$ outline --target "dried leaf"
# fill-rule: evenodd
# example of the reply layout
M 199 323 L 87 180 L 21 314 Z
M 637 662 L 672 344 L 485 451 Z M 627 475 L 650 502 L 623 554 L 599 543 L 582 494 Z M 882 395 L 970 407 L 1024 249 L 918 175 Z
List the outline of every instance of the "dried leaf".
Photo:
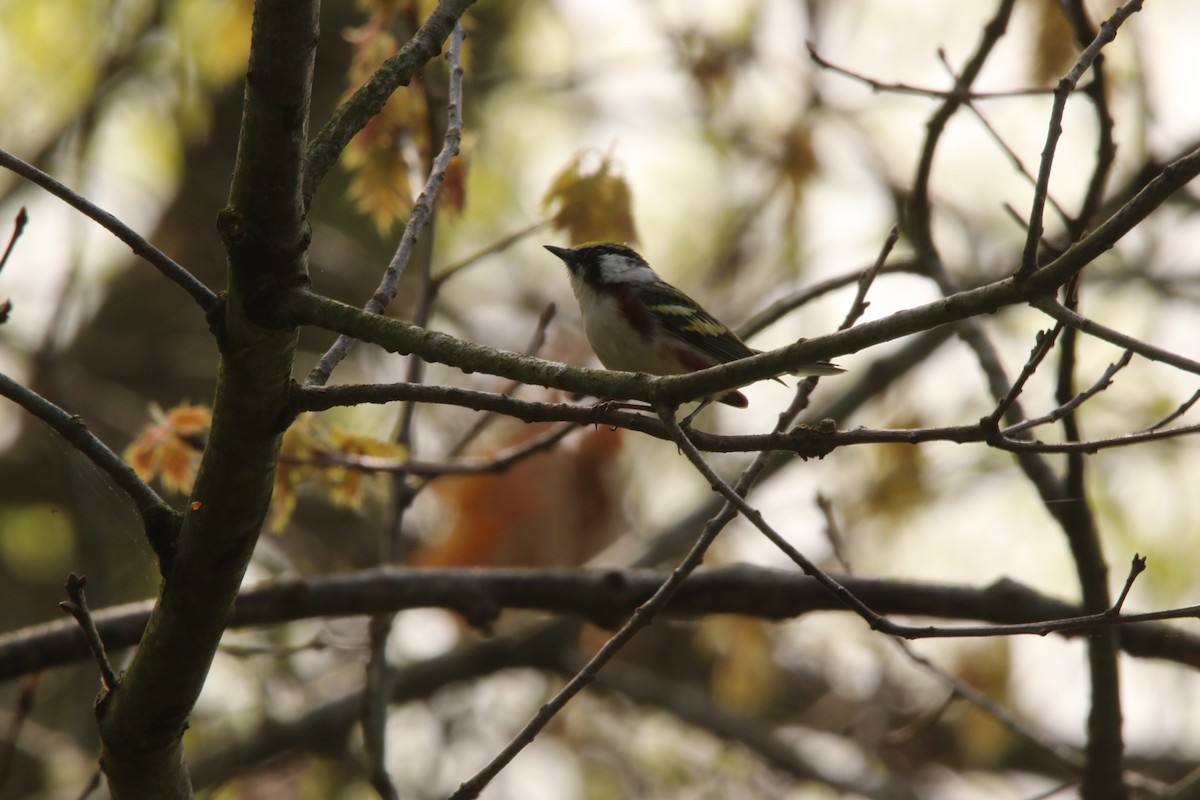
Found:
M 407 87 L 397 90 L 388 100 L 381 112 L 358 133 L 346 148 L 342 164 L 353 174 L 347 193 L 359 211 L 370 215 L 381 233 L 387 233 L 395 222 L 404 218 L 412 208 L 413 194 L 409 176 L 414 166 L 405 155 L 406 149 L 422 155 L 429 152 L 429 125 L 426 93 L 418 77 Z M 346 36 L 355 49 L 349 72 L 350 85 L 356 87 L 362 85 L 380 65 L 398 51 L 397 39 L 377 23 L 350 31 Z
M 123 457 L 143 480 L 150 482 L 158 477 L 165 490 L 186 494 L 190 492 L 196 476 L 205 439 L 211 424 L 211 410 L 207 406 L 183 404 L 164 412 L 155 406 L 151 407 L 152 420 L 126 449 Z
M 299 490 L 308 487 L 336 507 L 361 509 L 370 498 L 384 499 L 390 488 L 389 476 L 356 463 L 361 456 L 403 459 L 408 451 L 398 444 L 327 425 L 315 414 L 302 414 L 284 435 L 275 482 L 269 529 L 275 533 L 281 532 L 294 512 Z
M 584 155 L 579 153 L 557 176 L 543 199 L 543 209 L 547 211 L 556 207 L 552 218 L 554 226 L 566 232 L 572 244 L 599 241 L 637 243 L 638 239 L 632 215 L 632 201 L 631 192 L 625 179 L 616 173 L 612 162 L 606 155 L 593 172 L 585 172 L 581 166 Z

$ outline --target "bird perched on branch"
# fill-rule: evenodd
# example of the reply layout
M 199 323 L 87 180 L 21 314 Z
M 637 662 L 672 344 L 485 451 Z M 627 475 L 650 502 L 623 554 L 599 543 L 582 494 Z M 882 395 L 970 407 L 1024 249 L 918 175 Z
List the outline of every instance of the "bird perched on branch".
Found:
M 672 375 L 692 372 L 758 354 L 735 334 L 684 293 L 662 279 L 637 252 L 622 244 L 602 243 L 570 248 L 544 246 L 567 265 L 571 285 L 583 316 L 587 338 L 600 361 L 607 369 L 662 375 Z M 831 375 L 844 371 L 830 362 L 814 362 L 792 371 L 798 375 Z M 716 398 L 721 402 L 741 409 L 748 405 L 745 395 L 735 389 Z

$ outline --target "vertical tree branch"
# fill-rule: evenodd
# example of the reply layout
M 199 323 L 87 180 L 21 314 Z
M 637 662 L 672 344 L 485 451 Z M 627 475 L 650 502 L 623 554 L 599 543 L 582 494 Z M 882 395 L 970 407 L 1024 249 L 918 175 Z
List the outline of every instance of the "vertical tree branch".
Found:
M 319 7 L 317 0 L 260 0 L 255 5 L 239 147 L 228 207 L 219 214 L 218 227 L 229 255 L 227 299 L 208 316 L 223 353 L 213 410 L 213 422 L 182 530 L 175 564 L 164 576 L 156 605 L 134 659 L 114 690 L 97 702 L 103 766 L 113 798 L 189 798 L 192 792 L 181 743 L 189 715 L 202 688 L 266 514 L 285 420 L 296 336 L 295 328 L 265 328 L 256 323 L 281 289 L 305 283 L 308 234 L 301 188 Z
M 1087 724 L 1086 757 L 1081 795 L 1089 800 L 1100 798 L 1118 800 L 1127 796 L 1123 779 L 1124 749 L 1116 631 L 1105 627 L 1089 637 L 1087 650 L 1090 680 L 1090 707 Z M 1078 451 L 1066 455 L 1067 468 L 1063 483 L 1067 502 L 1055 505 L 1056 516 L 1066 535 L 1080 583 L 1084 610 L 1088 613 L 1098 613 L 1110 607 L 1107 566 L 1085 486 L 1085 456 Z M 1062 335 L 1056 397 L 1060 405 L 1067 405 L 1075 395 L 1077 329 L 1067 327 Z M 1062 419 L 1064 440 L 1077 443 L 1081 438 L 1077 416 L 1072 409 Z M 1075 313 L 1078 309 L 1078 282 L 1077 278 L 1068 285 L 1064 302 L 1067 308 Z

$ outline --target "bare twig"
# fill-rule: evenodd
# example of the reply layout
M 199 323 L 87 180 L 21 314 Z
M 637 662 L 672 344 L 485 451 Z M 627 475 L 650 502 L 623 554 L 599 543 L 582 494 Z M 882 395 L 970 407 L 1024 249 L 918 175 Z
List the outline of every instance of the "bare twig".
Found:
M 1146 569 L 1146 564 L 1147 558 L 1136 553 L 1131 560 L 1130 570 L 1120 595 L 1109 610 L 1110 615 L 1119 615 L 1136 578 Z
M 433 223 L 437 198 L 450 164 L 459 151 L 462 135 L 463 76 L 462 51 L 465 30 L 460 19 L 456 22 L 449 41 L 448 64 L 447 119 L 442 148 L 431 164 L 425 186 L 414 204 L 394 255 L 374 295 L 363 309 L 370 313 L 382 313 L 395 296 L 401 274 L 409 263 L 421 233 Z M 398 800 L 398 794 L 388 772 L 386 761 L 388 712 L 394 675 L 387 662 L 387 646 L 394 620 L 393 612 L 372 616 L 369 625 L 369 649 L 362 717 L 362 725 L 370 781 L 383 800 Z M 391 520 L 381 539 L 381 561 L 385 564 L 398 563 L 402 557 L 402 533 L 405 516 L 419 489 L 405 480 L 401 472 L 394 481 L 395 495 Z M 431 282 L 431 248 L 427 248 L 420 270 L 420 295 L 412 324 L 425 329 L 431 320 L 436 295 Z M 353 338 L 341 336 L 309 374 L 309 382 L 324 383 L 355 342 Z M 402 409 L 396 441 L 411 452 L 416 405 L 408 402 Z M 407 384 L 423 383 L 425 361 L 415 356 L 408 361 Z
M 462 454 L 490 425 L 496 419 L 495 412 L 488 412 L 477 416 L 475 421 L 446 452 L 446 458 L 454 458 Z M 539 316 L 529 343 L 524 351 L 525 355 L 536 356 L 544 345 L 546 332 L 557 311 L 555 303 L 549 303 Z M 498 392 L 503 396 L 512 396 L 523 383 L 516 381 L 510 381 Z
M 21 206 L 14 220 L 14 228 L 9 241 L 0 259 L 0 273 L 3 270 L 14 248 L 17 241 L 21 235 L 28 220 L 28 216 L 25 207 Z M 0 325 L 4 324 L 7 320 L 12 307 L 11 301 L 6 298 L 0 301 Z
M 811 42 L 806 42 L 806 46 L 811 58 L 818 66 L 864 84 L 875 91 L 902 94 L 908 94 L 966 102 L 974 100 L 999 99 L 1045 95 L 1050 94 L 1051 90 L 1036 87 L 1031 88 L 992 92 L 973 92 L 966 86 L 960 84 L 949 90 L 944 90 L 914 86 L 900 82 L 888 82 L 869 77 L 829 62 L 816 51 L 815 45 Z
M 719 533 L 733 517 L 732 512 L 712 518 L 685 557 L 649 600 L 642 604 L 625 623 L 549 701 L 545 703 L 513 739 L 486 765 L 465 782 L 450 796 L 450 800 L 466 800 L 477 797 L 484 787 L 528 745 L 567 703 L 593 681 L 597 672 L 615 656 L 639 631 L 648 626 L 676 593 L 687 578 L 702 563 L 704 555 Z M 674 418 L 675 409 L 665 409 L 660 412 L 662 420 L 671 430 L 677 446 L 687 451 L 690 457 L 702 459 Z
M 1038 245 L 1044 230 L 1044 210 L 1049 188 L 1049 179 L 1058 141 L 1062 132 L 1062 119 L 1067 101 L 1085 72 L 1089 69 L 1099 56 L 1102 49 L 1113 41 L 1119 28 L 1127 18 L 1141 9 L 1143 0 L 1129 0 L 1121 6 L 1102 24 L 1096 37 L 1086 46 L 1074 65 L 1059 82 L 1054 92 L 1054 99 L 1048 122 L 1046 141 L 1042 152 L 1035 189 L 1030 211 L 1027 236 L 1018 277 L 1028 276 L 1037 269 Z
M 1017 400 L 1027 382 L 1032 376 L 1040 364 L 1052 349 L 1062 325 L 1061 324 L 1048 331 L 1039 331 L 1036 336 L 1035 344 L 1021 372 L 1008 391 L 988 418 L 988 425 L 997 426 Z M 1015 433 L 1012 427 L 1005 433 Z
M 553 220 L 540 220 L 505 236 L 462 259 L 443 268 L 432 278 L 432 285 L 435 292 L 439 291 L 446 282 L 461 272 L 489 256 L 503 251 L 531 235 L 552 225 Z
M 976 117 L 997 145 L 1013 165 L 1017 172 L 1028 180 L 1030 184 L 1036 186 L 1037 178 L 1029 171 L 1020 157 L 1008 144 L 983 113 L 979 107 L 968 100 L 966 106 Z M 1068 215 L 1062 207 L 1053 196 L 1047 193 L 1047 200 L 1057 213 L 1064 219 L 1068 219 Z M 1010 206 L 1006 203 L 1006 209 L 1010 210 L 1022 229 L 1025 229 L 1026 221 Z
M 72 572 L 68 576 L 65 587 L 69 599 L 59 604 L 63 611 L 73 616 L 83 632 L 100 672 L 103 684 L 106 690 L 112 692 L 116 687 L 118 681 L 110 663 L 102 641 L 87 604 L 85 592 L 86 576 L 81 576 Z
M 48 425 L 85 456 L 132 499 L 142 519 L 146 535 L 160 562 L 160 570 L 169 568 L 180 518 L 178 514 L 115 453 L 89 431 L 86 424 L 80 417 L 71 414 L 0 372 L 0 396 L 8 398 Z
M 899 230 L 897 226 L 893 225 L 886 237 L 875 262 L 872 266 L 862 272 L 857 280 L 857 290 L 847 313 L 838 329 L 840 331 L 849 329 L 859 320 L 869 306 L 866 296 L 877 277 L 883 268 L 887 259 L 899 238 Z
M 1096 322 L 1069 309 L 1053 299 L 1043 299 L 1032 304 L 1051 317 L 1080 331 L 1135 353 L 1150 360 L 1171 365 L 1178 369 L 1200 376 L 1200 362 L 1169 350 L 1146 343 Z
M 57 180 L 4 150 L 0 149 L 0 167 L 7 168 L 59 198 L 102 226 L 131 248 L 134 254 L 148 262 L 192 297 L 203 310 L 209 311 L 216 303 L 216 294 L 188 271 L 150 243 L 110 213 L 100 208 Z
M 937 266 L 940 261 L 932 235 L 930 184 L 937 147 L 949 121 L 967 99 L 963 94 L 969 91 L 998 42 L 1004 36 L 1016 0 L 1000 0 L 995 12 L 985 25 L 979 42 L 955 83 L 955 94 L 945 97 L 943 102 L 930 117 L 908 204 L 906 232 L 916 251 L 919 261 L 929 269 Z
M 827 495 L 817 492 L 815 502 L 825 521 L 824 531 L 832 549 L 834 557 L 847 574 L 853 573 L 853 571 L 842 534 L 836 518 L 832 503 Z
M 981 709 L 1017 735 L 1029 742 L 1058 763 L 1075 773 L 1083 767 L 1083 757 L 1079 751 L 1066 745 L 1050 741 L 1037 732 L 1007 709 L 992 700 L 988 695 L 944 669 L 923 655 L 917 652 L 905 641 L 893 639 L 894 644 L 912 661 L 920 665 L 940 682 L 947 686 L 951 693 L 951 699 L 956 696 Z
M 768 306 L 754 314 L 737 328 L 737 332 L 743 339 L 748 339 L 779 320 L 796 309 L 820 297 L 861 280 L 864 270 L 856 270 L 825 280 L 791 293 L 773 302 Z M 912 262 L 896 265 L 894 264 L 881 269 L 879 273 L 915 273 L 919 270 Z
M 86 800 L 94 791 L 100 787 L 102 776 L 102 769 L 96 768 L 93 772 L 88 782 L 81 791 L 77 800 Z
M 0 255 L 0 272 L 2 272 L 14 248 L 16 243 L 22 234 L 28 221 L 28 214 L 25 206 L 21 206 L 14 219 L 14 223 L 13 230 L 8 243 L 2 255 Z
M 1171 413 L 1153 425 L 1147 428 L 1145 432 L 1152 432 L 1163 428 L 1170 423 L 1187 413 L 1200 399 L 1200 391 L 1199 389 L 1186 400 Z
M 577 423 L 569 422 L 553 428 L 534 438 L 486 459 L 476 459 L 464 462 L 428 462 L 416 460 L 364 455 L 350 455 L 329 451 L 307 457 L 283 457 L 289 463 L 319 466 L 339 466 L 366 472 L 432 478 L 455 475 L 475 475 L 502 472 L 532 455 L 550 450 L 567 435 L 578 427 Z
M 463 71 L 461 61 L 462 42 L 465 35 L 461 22 L 456 22 L 450 41 L 450 82 L 448 108 L 448 123 L 441 150 L 432 165 L 426 184 L 414 204 L 396 250 L 372 298 L 364 305 L 363 310 L 373 314 L 382 313 L 395 296 L 400 277 L 408 263 L 419 236 L 428 223 L 450 163 L 458 153 L 462 135 L 462 97 Z M 318 361 L 305 381 L 306 385 L 324 385 L 338 364 L 346 357 L 356 340 L 348 335 L 341 335 Z
M 1004 429 L 1003 434 L 1006 438 L 1013 438 L 1027 430 L 1041 425 L 1056 422 L 1070 415 L 1080 406 L 1092 397 L 1107 389 L 1111 384 L 1115 374 L 1129 364 L 1132 358 L 1132 352 L 1127 350 L 1118 361 L 1112 363 L 1096 381 L 1093 385 L 1086 390 L 1077 394 L 1064 403 L 1043 416 L 1031 419 Z M 1076 438 L 1073 443 L 1079 443 Z

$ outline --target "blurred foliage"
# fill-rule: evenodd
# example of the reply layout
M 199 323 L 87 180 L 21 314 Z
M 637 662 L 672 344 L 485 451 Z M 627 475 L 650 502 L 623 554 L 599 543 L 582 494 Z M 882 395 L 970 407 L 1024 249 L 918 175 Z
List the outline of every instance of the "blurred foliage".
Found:
M 590 154 L 580 153 L 557 175 L 543 198 L 542 205 L 544 211 L 554 210 L 552 219 L 554 226 L 567 232 L 570 242 L 575 245 L 591 242 L 619 242 L 633 244 L 638 242 L 632 210 L 632 196 L 628 184 L 616 171 L 616 167 L 609 156 L 602 156 L 594 170 L 583 167 L 583 160 Z

